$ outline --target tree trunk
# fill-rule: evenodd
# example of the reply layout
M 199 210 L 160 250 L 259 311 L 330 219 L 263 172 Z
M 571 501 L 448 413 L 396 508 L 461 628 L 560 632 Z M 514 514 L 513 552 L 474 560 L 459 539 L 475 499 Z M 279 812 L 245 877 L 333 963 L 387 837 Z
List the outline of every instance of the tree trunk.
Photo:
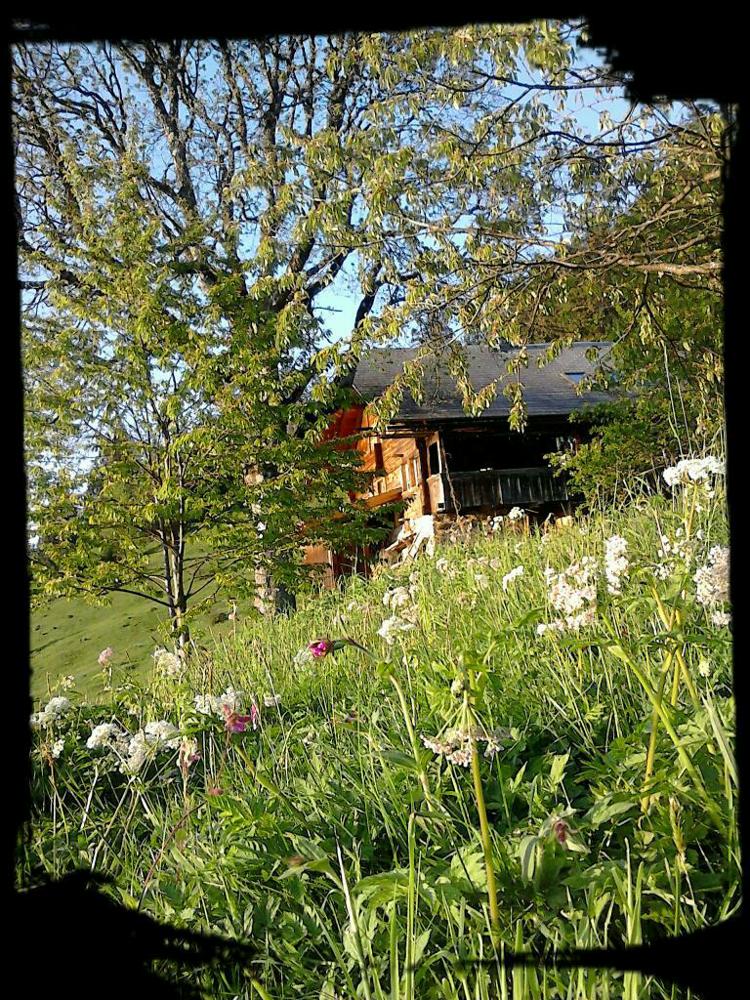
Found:
M 163 530 L 162 539 L 162 549 L 164 564 L 164 576 L 165 590 L 168 604 L 172 637 L 177 645 L 181 648 L 185 647 L 189 641 L 190 635 L 185 619 L 187 611 L 187 600 L 184 590 L 184 550 L 171 525 L 167 530 Z
M 287 613 L 296 610 L 296 596 L 287 589 L 285 585 L 274 583 L 270 573 L 266 567 L 257 563 L 255 571 L 256 595 L 254 602 L 256 608 L 265 616 L 272 616 L 277 613 Z

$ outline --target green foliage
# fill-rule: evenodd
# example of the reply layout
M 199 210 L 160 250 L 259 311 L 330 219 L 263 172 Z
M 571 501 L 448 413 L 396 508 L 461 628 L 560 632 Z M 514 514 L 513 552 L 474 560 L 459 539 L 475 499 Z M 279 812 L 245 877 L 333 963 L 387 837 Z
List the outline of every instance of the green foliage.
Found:
M 622 99 L 624 81 L 576 48 L 581 28 L 578 22 L 536 22 L 332 37 L 289 37 L 241 42 L 123 43 L 112 47 L 23 45 L 14 49 L 14 93 L 23 288 L 28 309 L 53 305 L 53 292 L 88 289 L 88 299 L 109 293 L 110 279 L 98 255 L 88 256 L 85 240 L 100 225 L 110 186 L 126 179 L 137 201 L 132 226 L 140 218 L 196 305 L 244 297 L 271 320 L 275 348 L 287 358 L 286 376 L 296 372 L 297 388 L 322 403 L 368 344 L 412 340 L 440 354 L 473 339 L 519 344 L 547 336 L 559 344 L 595 325 L 600 340 L 602 316 L 615 316 L 613 337 L 623 338 L 648 286 L 649 307 L 660 324 L 670 320 L 656 300 L 661 295 L 684 294 L 691 342 L 705 291 L 716 298 L 719 278 L 719 180 L 728 156 L 729 123 L 705 105 L 629 108 Z M 145 297 L 141 320 L 160 323 L 175 344 L 195 336 L 182 318 L 155 317 L 168 303 Z M 325 316 L 341 295 L 353 303 L 352 327 L 332 343 Z M 485 405 L 493 390 L 478 395 L 455 368 L 468 411 Z M 417 371 L 399 377 L 382 413 L 413 380 Z M 522 393 L 514 401 L 514 427 L 524 424 Z
M 92 295 L 88 287 L 63 286 L 54 293 L 54 312 L 27 322 L 25 339 L 31 527 L 39 542 L 31 547 L 34 596 L 39 600 L 82 594 L 98 601 L 114 591 L 141 595 L 168 609 L 175 630 L 184 634 L 197 599 L 213 599 L 220 587 L 243 595 L 256 585 L 250 566 L 264 567 L 292 587 L 304 576 L 299 562 L 304 544 L 322 541 L 335 545 L 375 537 L 364 512 L 349 500 L 350 493 L 364 485 L 352 441 L 323 441 L 333 406 L 344 405 L 344 395 L 329 393 L 325 404 L 297 392 L 301 379 L 289 362 L 300 341 L 289 336 L 279 347 L 278 318 L 227 280 L 215 283 L 206 299 L 180 270 L 173 245 L 160 245 L 136 188 L 138 169 L 132 165 L 105 205 L 100 203 L 85 238 L 85 260 L 96 272 L 101 294 Z M 266 470 L 260 481 L 247 481 L 249 470 Z M 85 179 L 77 193 L 82 201 L 89 195 Z M 160 554 L 156 564 L 149 554 L 155 547 Z
M 612 340 L 611 372 L 604 372 L 592 384 L 619 389 L 627 397 L 614 405 L 601 407 L 593 416 L 593 440 L 572 456 L 558 456 L 587 500 L 621 498 L 634 478 L 655 479 L 661 470 L 683 454 L 717 446 L 723 424 L 723 303 L 719 269 L 721 177 L 728 123 L 721 116 L 706 109 L 694 109 L 690 117 L 658 153 L 649 154 L 639 166 L 638 195 L 622 211 L 589 219 L 572 252 L 572 271 L 550 281 L 544 291 L 546 304 L 536 319 L 540 335 L 553 337 L 567 330 L 574 339 Z
M 492 945 L 550 955 L 561 948 L 617 946 L 709 926 L 738 910 L 740 883 L 729 632 L 696 599 L 695 571 L 727 537 L 722 489 L 710 497 L 698 485 L 669 497 L 643 495 L 630 507 L 604 510 L 545 537 L 509 526 L 438 548 L 435 554 L 307 600 L 295 615 L 264 621 L 250 620 L 195 656 L 183 676 L 120 685 L 107 705 L 92 706 L 68 691 L 74 707 L 50 728 L 40 729 L 34 746 L 33 823 L 20 851 L 19 881 L 35 866 L 57 875 L 81 864 L 113 875 L 118 900 L 188 928 L 209 930 L 255 943 L 257 956 L 249 973 L 269 996 L 476 997 L 593 997 L 682 996 L 666 984 L 608 973 L 500 969 Z M 201 756 L 181 772 L 174 749 L 158 747 L 135 774 L 121 773 L 116 755 L 84 745 L 94 725 L 114 721 L 132 732 L 155 719 L 169 719 L 186 739 L 196 739 Z M 578 632 L 536 633 L 554 614 L 544 569 L 581 565 L 584 555 L 597 560 L 595 621 Z M 475 725 L 497 737 L 498 747 L 464 767 L 425 746 L 422 738 L 445 741 L 469 706 Z M 221 719 L 196 713 L 194 694 L 219 694 L 230 685 L 258 702 L 260 724 L 229 735 Z M 609 592 L 602 571 L 603 543 L 614 533 L 626 539 L 629 568 L 618 595 Z M 251 995 L 244 969 L 227 967 L 201 972 L 200 986 L 209 994 Z M 497 930 L 492 932 L 489 877 L 473 765 L 478 767 L 498 903 Z M 377 630 L 394 613 L 415 626 L 387 642 Z M 311 640 L 325 637 L 342 640 L 319 658 L 298 656 Z M 678 555 L 658 556 L 662 535 L 680 549 Z M 525 569 L 504 587 L 501 580 L 519 564 Z

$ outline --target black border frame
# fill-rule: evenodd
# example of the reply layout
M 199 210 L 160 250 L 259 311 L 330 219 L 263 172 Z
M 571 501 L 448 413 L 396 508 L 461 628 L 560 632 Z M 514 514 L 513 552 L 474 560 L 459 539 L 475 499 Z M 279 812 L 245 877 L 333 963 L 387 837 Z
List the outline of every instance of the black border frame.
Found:
M 0 92 L 6 109 L 2 171 L 6 305 L 11 318 L 2 345 L 7 388 L 2 397 L 7 447 L 5 473 L 7 505 L 6 576 L 15 582 L 5 600 L 6 631 L 10 633 L 7 661 L 5 731 L 5 817 L 2 827 L 2 884 L 11 960 L 5 969 L 22 973 L 34 992 L 41 961 L 51 966 L 44 986 L 58 992 L 68 986 L 77 996 L 133 997 L 134 989 L 147 996 L 173 997 L 199 994 L 176 989 L 147 969 L 153 958 L 174 957 L 193 965 L 209 961 L 249 961 L 253 945 L 233 947 L 220 940 L 184 934 L 110 903 L 97 889 L 102 880 L 78 873 L 20 894 L 15 891 L 16 840 L 28 816 L 30 731 L 29 596 L 26 562 L 26 520 L 20 334 L 20 295 L 18 286 L 13 146 L 10 117 L 10 47 L 18 40 L 96 41 L 101 39 L 255 37 L 284 33 L 333 33 L 348 30 L 402 30 L 438 24 L 448 26 L 485 22 L 519 22 L 545 18 L 586 18 L 591 47 L 602 50 L 613 67 L 631 74 L 630 96 L 645 101 L 659 98 L 709 100 L 734 107 L 736 127 L 729 168 L 724 179 L 724 233 L 725 396 L 728 506 L 731 552 L 730 586 L 734 608 L 733 658 L 740 782 L 739 809 L 741 857 L 750 860 L 750 812 L 744 791 L 750 776 L 750 680 L 746 666 L 750 627 L 741 612 L 742 565 L 749 529 L 742 510 L 741 480 L 743 367 L 741 322 L 742 258 L 746 235 L 742 225 L 743 183 L 746 179 L 741 76 L 743 32 L 726 5 L 700 10 L 631 3 L 618 8 L 591 4 L 533 0 L 527 4 L 466 4 L 445 14 L 407 12 L 397 5 L 334 15 L 329 7 L 296 13 L 192 9 L 52 9 L 14 10 L 6 15 L 7 44 L 0 74 Z M 648 946 L 608 951 L 578 952 L 557 956 L 556 965 L 638 970 L 691 988 L 706 1000 L 733 995 L 744 970 L 743 944 L 750 943 L 747 873 L 743 873 L 740 914 L 707 930 L 673 938 Z

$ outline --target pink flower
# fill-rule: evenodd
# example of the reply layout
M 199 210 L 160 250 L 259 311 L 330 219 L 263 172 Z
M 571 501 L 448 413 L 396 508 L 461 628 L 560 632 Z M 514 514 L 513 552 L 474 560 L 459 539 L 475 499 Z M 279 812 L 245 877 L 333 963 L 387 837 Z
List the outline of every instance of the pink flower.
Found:
M 257 729 L 260 723 L 260 712 L 258 707 L 256 703 L 252 702 L 250 709 L 250 715 L 249 717 L 253 730 Z
M 107 665 L 114 654 L 112 647 L 108 647 L 102 651 L 101 651 L 98 657 L 98 661 L 99 665 L 103 667 Z
M 228 733 L 241 733 L 245 731 L 249 722 L 252 722 L 252 717 L 249 715 L 242 715 L 225 704 L 223 707 L 223 711 L 225 718 L 225 727 Z
M 558 819 L 553 825 L 553 833 L 558 842 L 562 845 L 566 843 L 570 828 L 568 823 L 563 819 Z
M 308 648 L 313 657 L 318 658 L 323 658 L 331 652 L 333 647 L 333 643 L 331 640 L 323 638 L 309 643 Z
M 213 796 L 218 796 L 223 794 L 223 790 L 217 785 L 213 785 L 207 789 L 207 794 Z

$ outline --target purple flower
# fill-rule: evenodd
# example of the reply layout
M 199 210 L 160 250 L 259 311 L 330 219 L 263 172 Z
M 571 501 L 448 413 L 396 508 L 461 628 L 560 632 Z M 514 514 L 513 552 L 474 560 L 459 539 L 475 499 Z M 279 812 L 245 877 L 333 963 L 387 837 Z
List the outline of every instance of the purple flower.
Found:
M 313 657 L 318 658 L 323 658 L 331 652 L 333 648 L 333 643 L 330 639 L 322 638 L 309 643 L 308 648 Z
M 222 706 L 225 719 L 225 727 L 228 733 L 242 733 L 246 730 L 247 726 L 252 720 L 251 715 L 242 715 L 226 704 Z

